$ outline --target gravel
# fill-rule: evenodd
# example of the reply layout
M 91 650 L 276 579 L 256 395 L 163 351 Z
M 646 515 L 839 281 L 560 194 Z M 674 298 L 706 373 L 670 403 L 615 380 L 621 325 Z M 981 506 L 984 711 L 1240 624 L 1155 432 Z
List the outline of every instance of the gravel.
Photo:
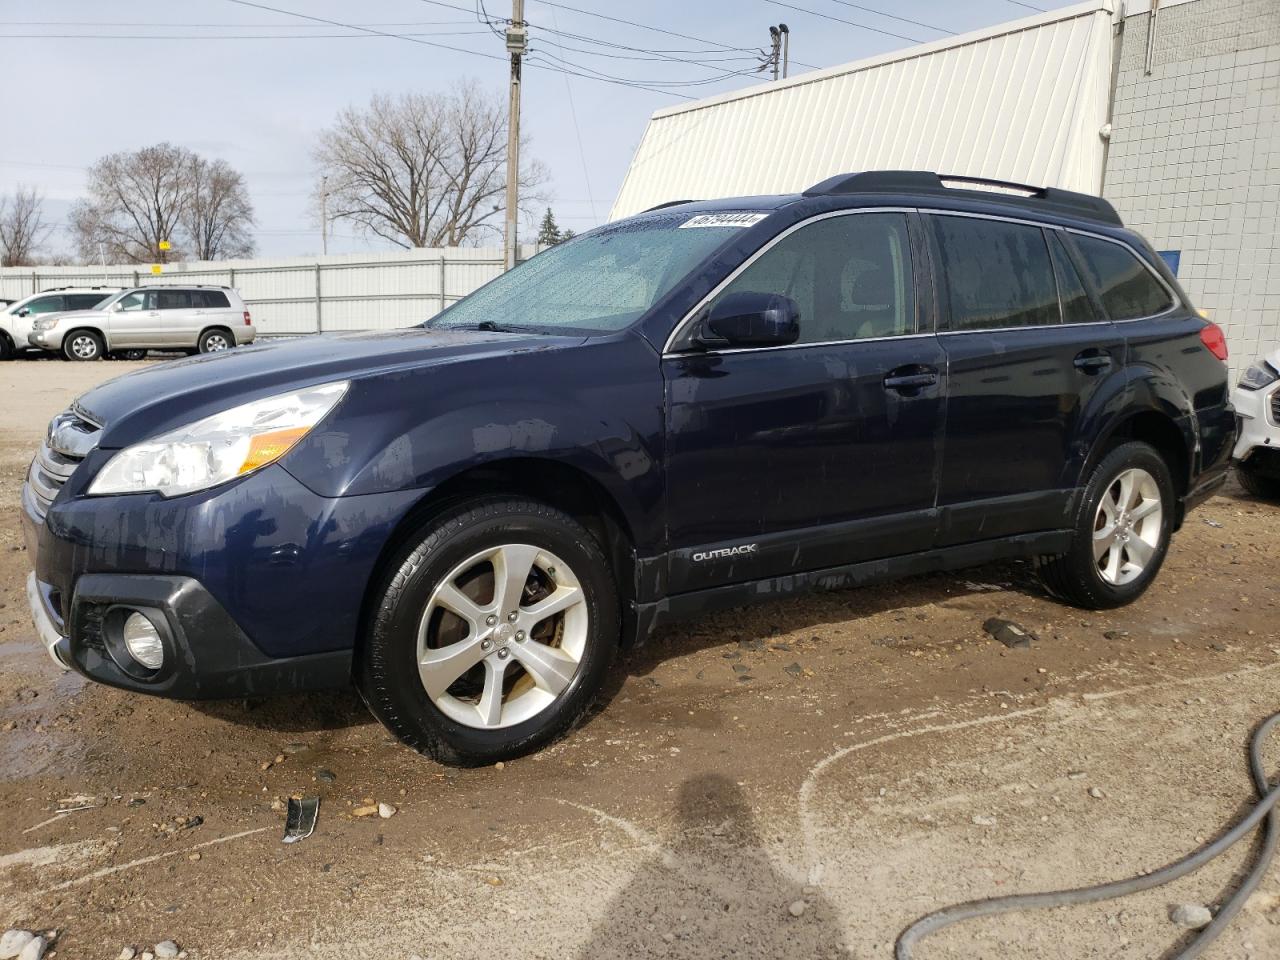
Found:
M 1212 914 L 1207 907 L 1199 904 L 1184 903 L 1176 906 L 1169 912 L 1170 920 L 1177 925 L 1198 930 L 1208 925 L 1213 919 Z
M 0 960 L 10 960 L 17 957 L 28 943 L 34 939 L 34 934 L 27 930 L 10 929 L 0 936 Z

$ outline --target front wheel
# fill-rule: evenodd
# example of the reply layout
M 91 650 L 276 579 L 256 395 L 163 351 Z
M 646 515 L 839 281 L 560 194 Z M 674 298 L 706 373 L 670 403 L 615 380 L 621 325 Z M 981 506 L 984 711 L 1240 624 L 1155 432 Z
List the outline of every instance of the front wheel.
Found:
M 1041 559 L 1038 570 L 1047 588 L 1061 599 L 1087 609 L 1109 609 L 1132 602 L 1147 589 L 1163 563 L 1172 536 L 1175 493 L 1168 465 L 1158 452 L 1145 442 L 1125 442 L 1106 455 L 1093 471 L 1078 507 L 1072 547 L 1062 556 Z
M 616 652 L 620 630 L 617 591 L 609 564 L 597 540 L 571 517 L 542 503 L 493 497 L 458 507 L 424 527 L 388 566 L 356 665 L 358 689 L 374 714 L 406 744 L 440 762 L 475 765 L 513 758 L 541 747 L 566 732 L 596 698 Z
M 63 343 L 63 353 L 66 359 L 76 361 L 95 361 L 101 359 L 105 351 L 105 347 L 102 337 L 94 331 L 86 330 L 75 330 L 66 336 Z
M 148 350 L 139 348 L 126 349 L 113 351 L 110 355 L 111 359 L 125 361 L 137 361 L 144 360 L 147 356 Z
M 13 342 L 3 330 L 0 330 L 0 361 L 9 360 L 13 358 L 16 352 Z

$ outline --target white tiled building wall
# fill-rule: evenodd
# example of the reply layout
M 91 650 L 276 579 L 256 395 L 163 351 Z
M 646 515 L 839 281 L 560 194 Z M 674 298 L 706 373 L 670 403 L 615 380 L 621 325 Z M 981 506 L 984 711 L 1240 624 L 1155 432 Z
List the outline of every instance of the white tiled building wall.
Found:
M 1198 0 L 1160 9 L 1150 76 L 1144 73 L 1149 15 L 1128 16 L 1124 25 L 1104 191 L 1128 225 L 1147 236 L 1158 250 L 1180 250 L 1179 279 L 1193 300 L 1227 331 L 1233 371 L 1239 371 L 1258 355 L 1280 346 L 1280 0 Z

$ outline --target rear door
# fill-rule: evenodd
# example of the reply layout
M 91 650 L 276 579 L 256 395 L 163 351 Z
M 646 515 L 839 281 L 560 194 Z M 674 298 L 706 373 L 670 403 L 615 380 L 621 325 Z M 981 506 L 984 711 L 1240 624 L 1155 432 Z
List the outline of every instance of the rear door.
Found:
M 164 289 L 157 292 L 157 305 L 160 317 L 158 336 L 151 346 L 195 347 L 200 327 L 202 303 L 202 292 L 183 289 Z
M 905 211 L 845 211 L 807 222 L 782 235 L 731 278 L 715 297 L 748 291 L 783 293 L 800 308 L 800 340 L 790 346 L 713 350 L 679 349 L 679 341 L 662 359 L 667 392 L 669 588 L 672 593 L 816 569 L 926 549 L 934 535 L 937 456 L 941 434 L 944 356 L 934 331 L 929 290 L 917 288 L 915 264 L 923 259 L 923 246 L 913 247 L 912 215 Z
M 1119 330 L 1101 314 L 1081 283 L 1079 268 L 1059 229 L 1007 219 L 935 212 L 929 215 L 943 320 L 940 338 L 947 356 L 949 384 L 944 447 L 939 486 L 939 546 L 944 546 L 1069 526 L 1068 512 L 1075 481 L 1067 467 L 1079 459 L 1078 440 L 1095 392 L 1108 375 L 1123 368 L 1125 343 Z
M 225 327 L 233 332 L 235 325 L 244 323 L 242 314 L 234 311 L 225 292 L 220 290 L 207 289 L 198 291 L 192 291 L 192 299 L 195 310 L 195 325 L 192 335 L 193 344 L 200 332 L 212 326 Z

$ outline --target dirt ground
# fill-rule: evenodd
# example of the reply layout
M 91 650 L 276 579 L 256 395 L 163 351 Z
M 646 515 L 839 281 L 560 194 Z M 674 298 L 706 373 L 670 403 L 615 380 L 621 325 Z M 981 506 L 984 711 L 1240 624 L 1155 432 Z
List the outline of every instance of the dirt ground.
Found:
M 1138 604 L 1103 615 L 1066 608 L 1045 597 L 1028 565 L 1018 563 L 733 611 L 670 629 L 627 659 L 602 704 L 564 743 L 499 769 L 446 770 L 395 744 L 349 693 L 210 704 L 170 703 L 89 684 L 53 666 L 35 639 L 22 593 L 27 567 L 17 516 L 20 481 L 46 422 L 84 388 L 143 364 L 27 361 L 0 365 L 0 925 L 56 930 L 59 958 L 115 958 L 122 947 L 173 939 L 198 958 L 443 958 L 834 957 L 889 958 L 898 930 L 923 913 L 962 899 L 1100 882 L 1160 866 L 1217 833 L 1253 798 L 1244 751 L 1252 726 L 1280 707 L 1279 576 L 1280 506 L 1250 499 L 1235 486 L 1190 516 L 1157 583 Z M 923 945 L 920 957 L 1159 957 L 1186 935 L 1167 918 L 1172 903 L 1218 903 L 1247 855 L 1243 848 L 1189 880 L 1117 903 L 971 922 Z M 1280 866 L 1209 955 L 1215 958 L 1280 958 Z M 280 799 L 299 792 L 321 796 L 319 827 L 309 840 L 284 846 Z M 982 632 L 988 616 L 1010 617 L 1039 636 L 1029 649 L 1006 649 Z M 396 805 L 392 819 L 352 817 L 368 799 Z

